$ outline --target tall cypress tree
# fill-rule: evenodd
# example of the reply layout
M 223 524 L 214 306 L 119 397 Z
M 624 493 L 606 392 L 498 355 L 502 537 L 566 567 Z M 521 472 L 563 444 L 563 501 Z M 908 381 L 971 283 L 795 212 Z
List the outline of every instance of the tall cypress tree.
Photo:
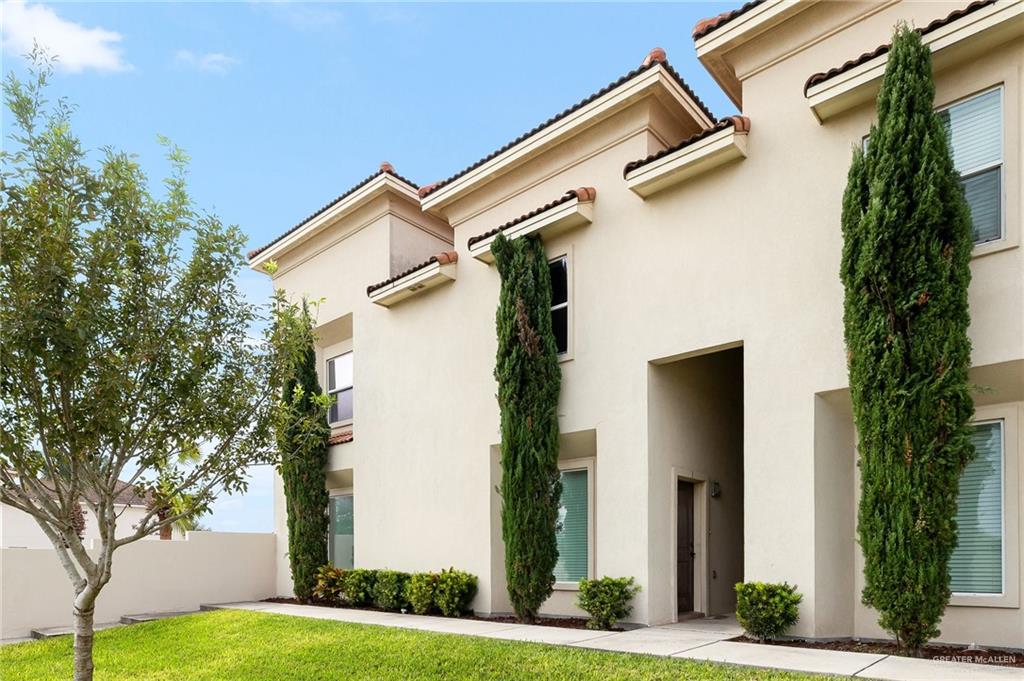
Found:
M 561 377 L 551 319 L 551 292 L 550 275 L 544 249 L 539 239 L 529 237 L 510 240 L 499 234 L 492 246 L 501 280 L 500 299 L 496 317 L 498 344 L 495 373 L 501 417 L 502 525 L 508 594 L 517 617 L 526 622 L 534 621 L 541 604 L 551 595 L 555 581 L 554 570 L 557 560 L 556 528 L 561 490 L 558 465 L 559 437 L 557 411 Z
M 317 378 L 315 349 L 312 340 L 312 321 L 307 307 L 300 322 L 305 325 L 309 342 L 282 389 L 282 402 L 287 405 L 285 421 L 278 430 L 280 468 L 286 500 L 289 552 L 289 558 L 295 596 L 303 602 L 313 597 L 317 569 L 328 562 L 327 546 L 329 523 L 327 512 L 329 497 L 326 487 L 327 440 L 329 436 L 323 394 Z
M 951 156 L 947 130 L 934 110 L 934 90 L 929 49 L 922 44 L 919 34 L 903 25 L 896 29 L 877 105 L 878 120 L 870 132 L 867 152 L 855 148 L 843 204 L 842 225 L 844 238 L 841 277 L 845 290 L 844 320 L 851 393 L 858 436 L 861 489 L 857 530 L 865 561 L 862 601 L 880 612 L 879 625 L 894 634 L 900 644 L 916 650 L 935 636 L 950 595 L 948 562 L 957 542 L 955 519 L 960 475 L 973 455 L 968 424 L 974 410 L 968 382 L 970 358 L 968 295 L 972 241 L 970 215 Z

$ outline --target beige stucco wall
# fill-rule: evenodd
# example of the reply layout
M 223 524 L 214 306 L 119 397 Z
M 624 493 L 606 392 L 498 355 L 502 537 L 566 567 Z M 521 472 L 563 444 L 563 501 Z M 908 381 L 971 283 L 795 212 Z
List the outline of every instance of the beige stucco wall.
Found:
M 840 204 L 851 149 L 867 133 L 874 111 L 867 105 L 819 124 L 802 95 L 805 78 L 885 42 L 898 17 L 924 23 L 951 11 L 948 3 L 901 3 L 886 6 L 836 33 L 836 25 L 864 10 L 863 4 L 824 3 L 730 55 L 743 80 L 744 113 L 752 120 L 747 157 L 643 200 L 626 188 L 622 166 L 684 136 L 686 124 L 662 104 L 645 98 L 445 206 L 438 214 L 454 226 L 454 246 L 460 256 L 456 280 L 386 309 L 368 302 L 364 286 L 385 278 L 390 256 L 381 204 L 321 235 L 318 255 L 284 258 L 275 285 L 325 298 L 321 322 L 350 314 L 356 373 L 354 442 L 332 448 L 331 468 L 354 476 L 356 564 L 418 571 L 454 565 L 480 575 L 481 589 L 474 606 L 481 611 L 508 611 L 494 526 L 495 447 L 499 439 L 493 367 L 495 349 L 494 316 L 499 286 L 496 269 L 470 257 L 465 241 L 580 186 L 597 187 L 593 223 L 546 241 L 548 256 L 569 255 L 571 283 L 571 349 L 563 367 L 560 426 L 565 433 L 594 432 L 594 575 L 633 575 L 645 590 L 635 599 L 632 620 L 647 623 L 671 621 L 672 567 L 664 552 L 672 539 L 671 468 L 687 464 L 663 453 L 697 434 L 677 424 L 652 430 L 656 412 L 687 401 L 684 391 L 663 390 L 660 362 L 742 344 L 743 578 L 794 582 L 805 596 L 797 635 L 831 636 L 868 633 L 853 569 L 855 484 L 842 323 Z M 1024 51 L 1019 41 L 937 75 L 938 104 L 945 103 L 1001 82 L 1005 88 L 1004 142 L 1006 247 L 972 261 L 973 362 L 981 368 L 1024 358 L 1024 280 L 1020 247 L 1020 72 Z M 964 627 L 994 636 L 997 625 L 985 628 L 991 611 L 975 609 L 959 617 Z M 558 593 L 548 608 L 571 613 L 572 594 Z M 1019 387 L 1024 377 L 1019 371 L 1006 380 Z
M 274 538 L 271 534 L 189 532 L 184 541 L 139 541 L 118 549 L 114 555 L 113 575 L 96 602 L 95 623 L 115 622 L 125 615 L 155 612 L 194 611 L 202 604 L 264 599 L 274 594 L 275 565 L 273 560 Z M 0 552 L 0 638 L 24 637 L 33 629 L 71 625 L 74 590 L 52 549 L 2 548 Z

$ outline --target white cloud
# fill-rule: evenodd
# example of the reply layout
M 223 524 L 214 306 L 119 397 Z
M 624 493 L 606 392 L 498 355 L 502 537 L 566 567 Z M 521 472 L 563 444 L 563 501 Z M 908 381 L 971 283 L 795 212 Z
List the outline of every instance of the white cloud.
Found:
M 314 2 L 293 2 L 286 0 L 270 0 L 253 3 L 255 8 L 269 14 L 293 29 L 301 31 L 309 31 L 332 30 L 337 28 L 343 20 L 343 14 L 335 8 L 324 3 Z
M 179 64 L 193 68 L 203 72 L 223 75 L 240 62 L 235 58 L 225 54 L 217 52 L 202 54 L 197 54 L 189 50 L 179 50 L 175 56 L 175 61 Z
M 57 57 L 57 68 L 73 73 L 79 73 L 88 69 L 113 72 L 131 70 L 132 66 L 123 60 L 119 44 L 122 40 L 122 34 L 97 27 L 89 28 L 61 18 L 54 10 L 37 3 L 33 4 L 12 0 L 8 0 L 3 7 L 3 40 L 4 50 L 17 55 L 24 55 L 32 50 L 35 41 L 51 55 Z

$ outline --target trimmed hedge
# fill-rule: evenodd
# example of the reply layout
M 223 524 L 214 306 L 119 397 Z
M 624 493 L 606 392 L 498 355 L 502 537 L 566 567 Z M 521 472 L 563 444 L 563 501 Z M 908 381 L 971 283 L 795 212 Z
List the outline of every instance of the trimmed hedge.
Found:
M 632 577 L 615 578 L 605 577 L 591 580 L 586 579 L 580 580 L 577 604 L 591 616 L 586 626 L 591 629 L 611 630 L 618 620 L 628 617 L 632 610 L 631 600 L 641 590 Z
M 457 617 L 470 611 L 470 605 L 477 592 L 478 581 L 475 575 L 450 568 L 439 573 L 406 573 L 402 571 L 362 569 L 345 570 L 326 565 L 317 570 L 314 593 L 318 599 L 327 604 L 337 606 L 365 607 L 374 606 L 383 610 L 400 611 L 410 607 L 415 614 L 427 614 L 437 612 L 450 617 Z
M 762 641 L 779 636 L 799 620 L 799 605 L 803 597 L 792 584 L 781 583 L 747 582 L 735 584 L 737 599 L 737 620 L 749 635 Z

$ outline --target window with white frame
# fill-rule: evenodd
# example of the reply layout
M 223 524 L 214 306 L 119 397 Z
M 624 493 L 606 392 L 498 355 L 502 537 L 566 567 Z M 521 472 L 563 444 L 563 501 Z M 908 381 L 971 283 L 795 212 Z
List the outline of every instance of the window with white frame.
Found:
M 562 471 L 561 476 L 562 489 L 556 526 L 556 538 L 559 555 L 554 571 L 556 582 L 577 582 L 588 577 L 589 567 L 589 484 L 587 469 Z
M 328 393 L 333 399 L 329 410 L 328 419 L 330 423 L 343 422 L 352 419 L 353 413 L 353 355 L 352 351 L 327 360 L 327 375 Z
M 331 496 L 329 509 L 331 532 L 328 546 L 329 560 L 334 567 L 349 569 L 354 568 L 354 500 L 353 495 L 343 495 Z
M 975 457 L 965 469 L 960 479 L 957 516 L 958 544 L 950 560 L 951 592 L 959 594 L 1003 594 L 1004 570 L 1003 520 L 1004 420 L 975 422 L 972 426 L 971 440 L 975 450 Z
M 974 243 L 980 244 L 1001 239 L 1003 235 L 1003 212 L 1002 199 L 1003 169 L 1002 88 L 998 87 L 943 108 L 938 113 L 949 134 L 953 159 L 971 212 Z
M 555 338 L 558 354 L 563 355 L 568 352 L 569 344 L 569 297 L 568 260 L 567 256 L 562 256 L 549 261 L 549 267 L 552 297 L 551 318 L 553 334 Z

